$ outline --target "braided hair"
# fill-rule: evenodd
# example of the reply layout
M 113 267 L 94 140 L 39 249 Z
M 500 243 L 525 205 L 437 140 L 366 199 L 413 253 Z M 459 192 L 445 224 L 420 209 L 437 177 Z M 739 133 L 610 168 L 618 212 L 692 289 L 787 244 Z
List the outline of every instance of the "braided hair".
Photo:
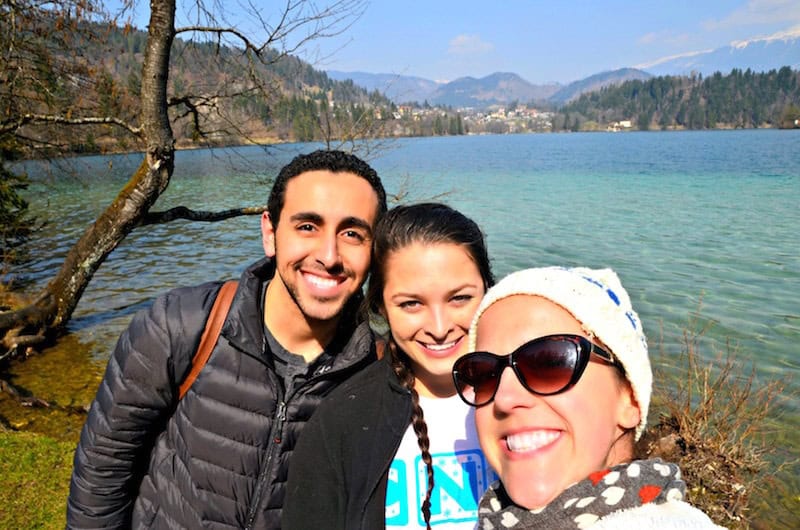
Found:
M 455 244 L 464 248 L 477 266 L 486 290 L 495 283 L 483 235 L 476 223 L 459 212 L 441 203 L 419 203 L 421 204 L 397 206 L 385 214 L 376 227 L 373 243 L 373 253 L 365 306 L 372 315 L 380 315 L 384 307 L 383 292 L 386 282 L 386 265 L 392 254 L 415 243 L 428 244 Z M 408 357 L 397 345 L 389 332 L 386 347 L 394 372 L 402 386 L 409 391 L 412 399 L 411 425 L 417 437 L 422 460 L 425 464 L 427 473 L 427 492 L 421 510 L 427 528 L 430 529 L 432 491 L 434 486 L 434 474 L 427 426 L 415 386 L 415 374 Z

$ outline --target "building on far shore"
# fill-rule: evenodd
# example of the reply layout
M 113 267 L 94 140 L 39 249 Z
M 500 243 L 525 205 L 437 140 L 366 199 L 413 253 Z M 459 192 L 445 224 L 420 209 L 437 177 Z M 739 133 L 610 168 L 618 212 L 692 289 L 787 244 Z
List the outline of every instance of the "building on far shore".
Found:
M 607 127 L 607 131 L 616 132 L 623 130 L 627 130 L 632 128 L 632 120 L 623 120 L 621 121 L 612 123 Z

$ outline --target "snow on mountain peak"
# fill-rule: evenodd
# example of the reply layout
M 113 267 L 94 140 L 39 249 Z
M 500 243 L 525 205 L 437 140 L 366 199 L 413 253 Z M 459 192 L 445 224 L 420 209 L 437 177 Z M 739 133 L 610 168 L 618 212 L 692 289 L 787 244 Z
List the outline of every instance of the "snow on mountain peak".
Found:
M 800 25 L 773 34 L 765 37 L 757 37 L 752 39 L 740 40 L 731 42 L 730 47 L 738 49 L 745 49 L 748 45 L 760 42 L 770 42 L 779 40 L 788 41 L 800 38 Z

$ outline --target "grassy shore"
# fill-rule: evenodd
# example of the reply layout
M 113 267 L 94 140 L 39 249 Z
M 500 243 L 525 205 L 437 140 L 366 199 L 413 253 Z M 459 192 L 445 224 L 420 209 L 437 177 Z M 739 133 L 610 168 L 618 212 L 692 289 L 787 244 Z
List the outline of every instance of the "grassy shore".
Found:
M 63 529 L 65 525 L 65 500 L 67 496 L 74 449 L 74 443 L 56 441 L 47 437 L 29 433 L 0 430 L 0 528 L 15 529 Z

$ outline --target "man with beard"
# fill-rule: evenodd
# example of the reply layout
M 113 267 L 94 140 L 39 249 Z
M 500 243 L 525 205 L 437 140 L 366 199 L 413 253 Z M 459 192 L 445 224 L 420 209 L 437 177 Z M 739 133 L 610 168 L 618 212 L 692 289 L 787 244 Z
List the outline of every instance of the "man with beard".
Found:
M 368 323 L 359 321 L 357 310 L 370 263 L 372 228 L 386 209 L 385 191 L 375 171 L 358 157 L 338 151 L 320 151 L 298 156 L 279 172 L 261 220 L 261 236 L 266 257 L 244 271 L 218 340 L 208 360 L 182 399 L 177 392 L 189 369 L 221 282 L 174 290 L 158 298 L 149 309 L 136 315 L 116 346 L 84 426 L 76 452 L 67 508 L 67 528 L 279 528 L 290 456 L 300 431 L 324 395 L 377 357 Z

